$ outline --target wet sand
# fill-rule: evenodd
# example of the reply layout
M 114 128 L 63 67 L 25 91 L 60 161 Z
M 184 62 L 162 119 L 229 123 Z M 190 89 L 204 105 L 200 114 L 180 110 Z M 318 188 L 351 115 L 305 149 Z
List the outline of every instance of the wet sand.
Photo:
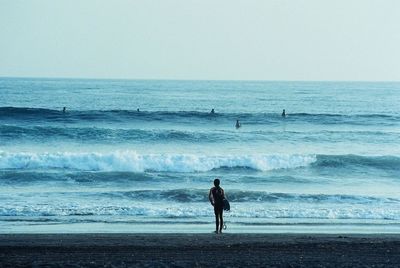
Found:
M 224 234 L 220 235 L 210 234 L 2 234 L 0 238 L 0 267 L 400 267 L 400 235 L 361 235 L 281 234 Z

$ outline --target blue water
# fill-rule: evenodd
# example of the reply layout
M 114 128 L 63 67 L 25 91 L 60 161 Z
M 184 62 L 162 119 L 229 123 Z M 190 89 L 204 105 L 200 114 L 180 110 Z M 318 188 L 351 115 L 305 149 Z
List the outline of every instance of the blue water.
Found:
M 208 204 L 207 194 L 214 178 L 219 177 L 231 204 L 231 211 L 225 214 L 229 232 L 400 232 L 400 83 L 344 82 L 182 81 L 39 79 L 0 78 L 0 232 L 207 232 L 213 230 L 213 208 Z M 242 127 L 235 129 L 235 120 L 240 120 Z M 287 117 L 281 117 L 282 109 L 286 109 Z M 216 114 L 209 113 L 213 107 Z

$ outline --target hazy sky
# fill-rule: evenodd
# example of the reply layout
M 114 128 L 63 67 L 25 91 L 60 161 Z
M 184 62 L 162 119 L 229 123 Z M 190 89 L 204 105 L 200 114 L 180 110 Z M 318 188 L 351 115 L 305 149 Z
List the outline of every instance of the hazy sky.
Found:
M 394 0 L 238 0 L 157 0 L 130 1 L 70 0 L 0 0 L 0 76 L 17 76 L 164 79 L 221 79 L 298 80 L 400 80 L 400 0 Z

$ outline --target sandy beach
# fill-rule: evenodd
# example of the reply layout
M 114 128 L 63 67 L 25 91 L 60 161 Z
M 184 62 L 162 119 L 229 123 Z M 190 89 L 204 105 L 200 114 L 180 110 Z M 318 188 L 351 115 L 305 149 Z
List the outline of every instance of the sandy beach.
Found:
M 0 238 L 0 267 L 7 267 L 397 267 L 400 263 L 400 235 L 331 235 L 287 234 L 224 234 L 220 235 L 208 234 L 2 234 Z

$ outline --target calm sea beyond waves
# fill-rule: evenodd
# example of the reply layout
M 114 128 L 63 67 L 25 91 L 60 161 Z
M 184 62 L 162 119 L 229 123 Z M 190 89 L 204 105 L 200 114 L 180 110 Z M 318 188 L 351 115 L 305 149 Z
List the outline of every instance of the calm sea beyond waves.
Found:
M 208 200 L 208 193 L 214 179 L 218 177 L 231 204 L 231 211 L 224 213 L 228 232 L 347 232 L 351 233 L 400 232 L 400 82 L 315 82 L 106 80 L 0 78 L 0 233 L 53 232 L 209 232 L 214 231 L 214 212 Z M 242 127 L 235 129 L 236 119 Z M 287 116 L 281 116 L 284 108 Z

